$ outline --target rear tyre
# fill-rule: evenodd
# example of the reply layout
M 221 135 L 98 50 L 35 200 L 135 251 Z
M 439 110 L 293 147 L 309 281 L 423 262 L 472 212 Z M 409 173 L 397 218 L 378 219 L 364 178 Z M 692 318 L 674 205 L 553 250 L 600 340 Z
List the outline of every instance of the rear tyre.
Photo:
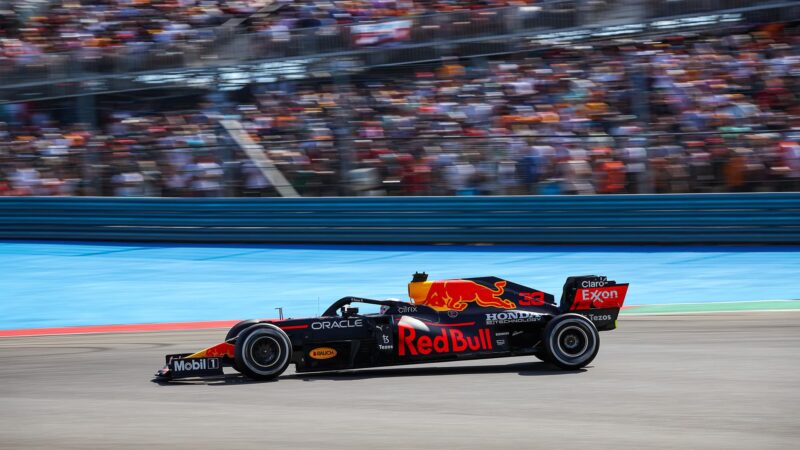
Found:
M 274 325 L 264 323 L 251 326 L 239 334 L 235 346 L 235 367 L 247 377 L 256 380 L 271 380 L 276 378 L 284 372 L 290 363 L 292 350 L 291 341 L 284 331 Z
M 555 317 L 550 321 L 545 329 L 544 338 L 544 346 L 548 362 L 552 363 L 563 369 L 570 370 L 577 370 L 591 363 L 599 351 L 599 334 L 593 323 L 584 316 L 570 313 Z

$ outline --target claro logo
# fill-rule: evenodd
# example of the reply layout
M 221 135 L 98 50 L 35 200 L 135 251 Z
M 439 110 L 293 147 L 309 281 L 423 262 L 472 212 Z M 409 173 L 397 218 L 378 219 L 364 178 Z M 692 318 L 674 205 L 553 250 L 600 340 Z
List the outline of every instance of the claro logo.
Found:
M 492 350 L 492 344 L 489 330 L 484 328 L 478 330 L 478 336 L 469 336 L 457 329 L 440 329 L 439 334 L 433 335 L 424 334 L 418 337 L 414 328 L 401 325 L 398 328 L 398 356 L 413 356 L 455 352 L 454 353 L 471 351 Z
M 206 359 L 178 359 L 173 362 L 173 370 L 177 372 L 188 371 L 192 371 L 212 369 L 219 369 L 220 365 L 219 359 L 215 358 L 210 358 Z
M 583 280 L 580 287 L 585 288 L 600 287 L 604 287 L 608 283 L 606 277 L 601 277 L 600 279 L 596 280 Z
M 313 349 L 309 352 L 309 356 L 313 359 L 320 360 L 324 360 L 333 358 L 338 355 L 335 349 L 328 347 L 321 347 Z

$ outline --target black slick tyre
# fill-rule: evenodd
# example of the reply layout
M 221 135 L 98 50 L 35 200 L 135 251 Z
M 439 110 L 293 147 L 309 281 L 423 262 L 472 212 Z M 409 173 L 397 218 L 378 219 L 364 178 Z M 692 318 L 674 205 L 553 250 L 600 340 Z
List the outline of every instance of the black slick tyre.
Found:
M 226 342 L 233 338 L 239 335 L 243 331 L 247 328 L 255 324 L 259 323 L 259 321 L 254 319 L 249 320 L 241 321 L 237 323 L 232 327 L 230 329 L 226 335 L 225 340 Z
M 240 333 L 235 345 L 235 367 L 243 374 L 249 378 L 256 380 L 271 380 L 276 378 L 286 370 L 291 360 L 292 345 L 290 340 L 284 331 L 274 325 L 263 323 L 251 326 Z
M 238 336 L 241 332 L 250 327 L 260 322 L 254 319 L 249 320 L 241 321 L 230 328 L 226 335 L 225 340 L 226 342 Z M 235 360 L 232 363 L 232 367 L 237 371 L 241 373 L 242 371 Z
M 567 370 L 577 370 L 591 363 L 599 351 L 599 334 L 594 324 L 583 315 L 568 313 L 553 318 L 546 326 L 543 338 L 544 348 L 546 352 L 547 361 Z

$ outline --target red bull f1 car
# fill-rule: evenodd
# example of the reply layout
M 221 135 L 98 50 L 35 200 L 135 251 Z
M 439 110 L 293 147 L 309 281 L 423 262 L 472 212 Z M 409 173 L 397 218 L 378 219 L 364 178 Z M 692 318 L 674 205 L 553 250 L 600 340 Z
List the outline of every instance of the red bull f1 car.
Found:
M 281 320 L 269 319 L 244 321 L 232 326 L 223 342 L 194 353 L 167 355 L 165 366 L 156 373 L 156 381 L 223 375 L 223 367 L 231 367 L 252 380 L 269 380 L 278 378 L 292 362 L 297 372 L 329 371 L 420 363 L 509 356 L 533 356 L 567 370 L 579 369 L 592 362 L 599 350 L 599 331 L 613 330 L 629 285 L 617 283 L 602 276 L 576 276 L 567 278 L 559 303 L 551 294 L 495 277 L 489 277 L 428 281 L 426 273 L 416 273 L 408 287 L 410 302 L 345 297 L 335 302 L 319 317 Z M 359 314 L 358 304 L 378 305 L 380 313 Z

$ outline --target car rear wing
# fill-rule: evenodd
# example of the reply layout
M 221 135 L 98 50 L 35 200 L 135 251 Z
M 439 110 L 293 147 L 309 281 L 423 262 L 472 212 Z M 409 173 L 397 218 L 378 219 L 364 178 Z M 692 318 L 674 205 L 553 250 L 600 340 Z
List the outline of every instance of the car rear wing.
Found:
M 559 307 L 563 313 L 572 312 L 580 313 L 591 310 L 611 310 L 617 314 L 624 302 L 628 287 L 627 283 L 619 284 L 603 276 L 588 275 L 568 277 L 564 285 Z

